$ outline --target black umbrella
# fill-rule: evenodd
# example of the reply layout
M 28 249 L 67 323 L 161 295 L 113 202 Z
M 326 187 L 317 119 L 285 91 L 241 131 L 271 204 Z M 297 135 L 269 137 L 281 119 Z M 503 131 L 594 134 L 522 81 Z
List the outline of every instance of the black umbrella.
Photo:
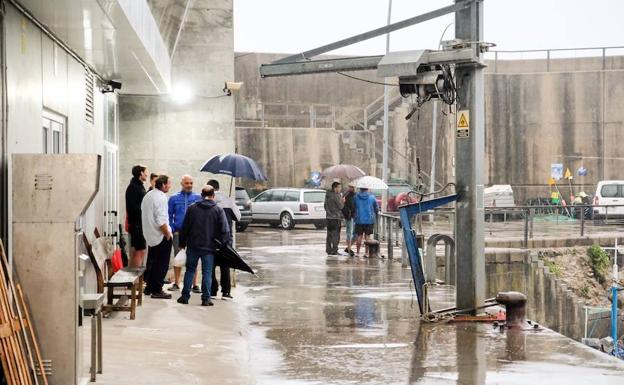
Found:
M 230 268 L 239 270 L 255 274 L 251 267 L 244 261 L 240 255 L 232 246 L 228 245 L 223 245 L 219 240 L 215 239 L 216 244 L 218 245 L 218 249 L 215 254 L 215 264 L 223 268 Z

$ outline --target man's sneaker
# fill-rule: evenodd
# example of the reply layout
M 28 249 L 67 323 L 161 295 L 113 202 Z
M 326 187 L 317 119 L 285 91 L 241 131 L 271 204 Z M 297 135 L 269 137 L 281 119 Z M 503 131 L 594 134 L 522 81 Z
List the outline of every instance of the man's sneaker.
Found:
M 348 254 L 352 257 L 356 256 L 354 255 L 356 254 L 352 251 L 354 250 L 348 250 Z
M 197 293 L 201 293 L 201 290 L 199 286 L 197 285 L 196 285 L 192 287 L 192 292 Z
M 209 299 L 207 300 L 202 300 L 201 306 L 214 306 L 214 303 Z
M 346 253 L 350 253 L 350 252 L 349 248 L 345 248 L 344 251 Z
M 172 295 L 162 291 L 159 293 L 153 293 L 151 296 L 151 298 L 160 299 L 171 299 L 172 297 Z
M 163 282 L 163 284 L 170 284 L 172 283 L 170 279 L 166 278 Z
M 227 297 L 227 299 L 232 299 L 234 298 L 230 295 L 232 294 L 226 293 L 228 294 L 222 294 L 222 298 L 224 301 Z
M 147 296 L 151 295 L 152 294 L 151 292 L 146 289 L 148 288 L 144 289 L 143 294 Z
M 180 289 L 179 285 L 174 283 L 174 284 L 170 286 L 167 290 L 170 291 L 178 291 Z
M 183 304 L 188 304 L 188 299 L 184 299 L 183 297 L 179 297 L 177 300 L 178 303 Z

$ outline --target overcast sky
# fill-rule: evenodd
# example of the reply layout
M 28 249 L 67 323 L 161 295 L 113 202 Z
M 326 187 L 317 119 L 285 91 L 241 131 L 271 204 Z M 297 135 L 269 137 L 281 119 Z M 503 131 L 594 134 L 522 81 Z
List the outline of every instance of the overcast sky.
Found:
M 296 53 L 310 49 L 385 25 L 387 20 L 388 0 L 234 0 L 235 51 L 240 52 L 265 52 Z M 497 49 L 506 50 L 607 46 L 624 46 L 624 0 L 485 0 L 485 22 L 484 29 L 485 41 L 496 43 Z M 445 27 L 455 20 L 452 14 L 390 34 L 392 51 L 426 48 L 435 49 Z M 393 0 L 392 22 L 398 21 L 451 4 L 451 0 Z M 333 54 L 368 55 L 382 54 L 385 49 L 385 38 L 381 37 L 338 50 Z M 454 38 L 454 30 L 451 25 L 444 39 Z M 565 56 L 574 56 L 572 52 Z

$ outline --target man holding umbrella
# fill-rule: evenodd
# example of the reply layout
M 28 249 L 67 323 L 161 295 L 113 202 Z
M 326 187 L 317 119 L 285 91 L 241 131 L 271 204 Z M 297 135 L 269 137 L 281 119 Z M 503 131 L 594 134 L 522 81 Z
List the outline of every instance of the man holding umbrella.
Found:
M 215 189 L 208 185 L 203 187 L 201 194 L 202 200 L 189 207 L 186 213 L 180 234 L 179 243 L 181 248 L 186 248 L 187 259 L 182 294 L 177 303 L 188 304 L 193 277 L 197 268 L 198 262 L 201 258 L 202 270 L 202 306 L 213 306 L 210 296 L 210 291 L 212 280 L 212 271 L 214 263 L 214 257 L 217 250 L 217 240 L 223 245 L 231 245 L 232 239 L 224 210 L 216 205 L 215 198 Z

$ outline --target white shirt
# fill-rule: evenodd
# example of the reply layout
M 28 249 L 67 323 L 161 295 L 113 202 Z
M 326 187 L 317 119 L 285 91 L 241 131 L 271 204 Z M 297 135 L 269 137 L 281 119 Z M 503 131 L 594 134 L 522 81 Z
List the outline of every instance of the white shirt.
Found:
M 241 217 L 240 211 L 234 200 L 225 194 L 220 191 L 215 191 L 215 201 L 219 207 L 224 209 L 228 208 L 231 209 L 237 221 L 239 221 Z
M 141 211 L 143 234 L 148 246 L 152 247 L 156 246 L 162 242 L 164 235 L 160 229 L 161 226 L 165 224 L 169 227 L 168 204 L 168 199 L 165 193 L 155 188 L 147 193 L 144 197 L 141 204 Z

